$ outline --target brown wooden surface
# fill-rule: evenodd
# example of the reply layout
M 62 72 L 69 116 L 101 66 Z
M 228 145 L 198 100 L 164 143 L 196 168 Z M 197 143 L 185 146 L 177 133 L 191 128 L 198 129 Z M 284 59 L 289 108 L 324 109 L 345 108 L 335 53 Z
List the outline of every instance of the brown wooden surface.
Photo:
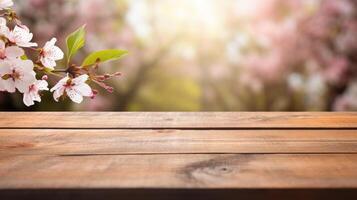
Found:
M 273 112 L 263 113 L 259 112 L 255 113 L 247 113 L 233 112 L 217 113 L 213 112 L 205 113 L 163 113 L 159 112 L 149 113 L 144 113 L 116 112 L 110 113 L 106 112 L 90 113 L 83 112 L 73 113 L 72 112 L 64 113 L 59 112 L 47 113 L 36 112 L 26 113 L 21 112 L 9 114 L 0 112 L 0 128 L 141 128 L 185 128 L 189 129 L 196 128 L 219 128 L 223 129 L 236 128 L 332 128 L 357 128 L 357 113 L 289 113 Z
M 36 189 L 41 188 L 59 188 L 63 189 L 74 188 L 187 188 L 195 189 L 204 188 L 248 188 L 261 189 L 286 188 L 290 189 L 295 188 L 354 188 L 357 184 L 357 155 L 351 154 L 312 154 L 308 155 L 290 154 L 255 155 L 233 154 L 219 155 L 203 154 L 178 155 L 137 155 L 63 156 L 59 155 L 23 156 L 3 156 L 0 161 L 0 184 L 2 188 Z
M 236 199 L 240 197 L 255 199 L 277 198 L 296 199 L 301 195 L 304 199 L 348 197 L 357 198 L 357 113 L 0 113 L 0 199 L 49 199 L 55 196 L 59 199 L 113 199 L 119 198 L 130 199 L 127 195 L 140 199 L 197 199 L 203 198 L 208 199 Z
M 15 130 L 4 129 L 0 131 L 0 155 L 6 154 L 23 155 L 82 155 L 120 154 L 124 155 L 135 154 L 214 154 L 220 153 L 224 154 L 231 153 L 275 153 L 279 154 L 290 153 L 357 153 L 357 135 L 356 130 L 263 130 L 151 130 L 99 130 L 37 129 Z

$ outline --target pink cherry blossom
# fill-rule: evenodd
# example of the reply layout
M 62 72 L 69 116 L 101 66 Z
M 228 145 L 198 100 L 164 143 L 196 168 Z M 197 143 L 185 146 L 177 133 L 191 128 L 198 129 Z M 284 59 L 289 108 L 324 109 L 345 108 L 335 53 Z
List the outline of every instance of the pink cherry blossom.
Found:
M 22 25 L 21 27 L 19 26 L 15 26 L 15 28 L 6 35 L 10 42 L 11 42 L 21 47 L 37 47 L 37 43 L 35 43 L 29 42 L 32 40 L 33 36 L 33 35 L 26 26 Z
M 14 5 L 12 4 L 14 4 L 12 0 L 0 0 L 0 10 L 6 9 L 12 6 Z
M 23 101 L 26 106 L 31 106 L 35 104 L 35 101 L 40 102 L 41 102 L 41 98 L 39 94 L 40 91 L 45 90 L 49 90 L 47 81 L 43 80 L 37 80 L 37 81 L 29 86 L 27 92 L 26 90 L 23 96 Z
M 23 14 L 18 14 L 9 7 L 14 4 L 12 0 L 0 0 L 0 11 L 2 12 L 0 16 L 0 91 L 4 91 L 12 93 L 16 92 L 23 93 L 23 103 L 27 106 L 32 106 L 37 102 L 41 102 L 40 92 L 50 88 L 47 75 L 61 77 L 61 80 L 51 89 L 54 98 L 57 102 L 61 96 L 67 96 L 73 101 L 77 103 L 81 103 L 84 97 L 94 97 L 97 92 L 90 87 L 86 82 L 93 81 L 108 90 L 112 89 L 103 82 L 113 77 L 118 76 L 117 73 L 113 74 L 98 75 L 97 70 L 99 63 L 92 64 L 85 68 L 81 68 L 73 64 L 72 60 L 68 60 L 67 63 L 58 63 L 63 65 L 61 70 L 54 70 L 57 64 L 56 62 L 64 58 L 64 52 L 56 45 L 57 39 L 53 38 L 49 41 L 41 48 L 32 48 L 37 47 L 37 43 L 32 42 L 34 36 L 27 26 L 23 25 L 19 17 Z M 41 25 L 37 27 L 48 33 L 50 27 L 51 31 L 57 22 L 42 20 Z M 35 2 L 18 1 L 19 5 L 29 5 Z M 71 14 L 69 13 L 59 13 L 63 22 L 63 16 Z M 39 74 L 43 76 L 42 80 L 35 79 Z M 35 4 L 42 5 L 43 2 L 37 0 Z M 36 13 L 41 15 L 41 9 L 36 9 Z M 60 29 L 63 33 L 68 31 Z M 77 30 L 85 31 L 83 28 Z M 23 60 L 25 56 L 28 60 Z M 41 35 L 36 38 L 42 38 Z M 76 52 L 73 52 L 73 57 Z
M 5 59 L 7 60 L 0 61 L 0 91 L 6 91 L 12 93 L 14 93 L 17 89 L 22 93 L 24 93 L 28 88 L 28 87 L 36 81 L 35 76 L 36 75 L 34 71 L 33 72 L 34 65 L 32 61 L 31 60 L 11 59 Z
M 64 55 L 64 54 L 60 48 L 54 45 L 57 41 L 57 39 L 56 38 L 52 38 L 49 42 L 46 43 L 41 52 L 41 54 L 40 58 L 41 62 L 44 66 L 53 70 L 56 65 L 56 61 L 59 60 L 63 59 Z
M 81 103 L 83 100 L 83 96 L 87 97 L 91 97 L 92 95 L 92 90 L 88 84 L 85 83 L 88 79 L 88 75 L 85 74 L 73 79 L 71 79 L 67 74 L 67 76 L 59 81 L 59 82 L 49 91 L 54 92 L 53 96 L 56 102 L 57 101 L 58 102 L 60 97 L 66 93 L 73 102 L 77 103 Z
M 12 46 L 6 47 L 4 42 L 1 39 L 0 41 L 0 58 L 1 60 L 6 59 L 13 59 L 21 57 L 23 54 L 24 56 L 24 50 L 16 46 Z
M 7 28 L 7 23 L 6 19 L 5 19 L 2 17 L 0 17 L 0 35 L 2 35 L 7 36 L 9 33 L 10 32 L 8 26 Z

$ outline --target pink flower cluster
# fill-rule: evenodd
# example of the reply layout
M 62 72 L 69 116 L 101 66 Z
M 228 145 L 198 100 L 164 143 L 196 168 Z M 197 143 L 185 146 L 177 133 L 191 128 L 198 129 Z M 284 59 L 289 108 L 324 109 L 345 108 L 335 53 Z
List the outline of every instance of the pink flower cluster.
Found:
M 256 40 L 256 44 L 260 49 L 260 51 L 253 51 L 246 54 L 243 63 L 247 82 L 250 86 L 254 86 L 253 82 L 257 82 L 261 85 L 290 85 L 289 81 L 296 78 L 295 74 L 300 74 L 302 89 L 306 92 L 302 95 L 309 96 L 310 90 L 314 90 L 310 96 L 317 96 L 318 93 L 323 92 L 321 100 L 318 104 L 323 105 L 322 101 L 330 101 L 324 109 L 345 110 L 356 110 L 355 95 L 351 94 L 357 90 L 351 89 L 357 82 L 356 58 L 357 56 L 357 21 L 356 14 L 357 2 L 353 0 L 326 0 L 322 1 L 316 0 L 303 0 L 299 1 L 291 0 L 272 0 L 271 6 L 266 9 L 269 11 L 262 11 L 262 13 L 268 13 L 255 22 L 248 25 L 248 29 Z M 314 79 L 318 76 L 320 81 L 310 81 L 317 84 L 310 85 L 309 81 Z M 326 87 L 325 91 L 318 85 L 322 84 Z M 278 12 L 283 9 L 285 12 Z M 350 106 L 340 106 L 348 104 Z
M 102 86 L 109 87 L 103 82 L 113 76 L 108 74 L 106 79 L 102 79 L 97 78 L 102 76 L 96 75 L 94 69 L 98 67 L 98 63 L 93 64 L 93 70 L 87 66 L 79 66 L 69 63 L 66 69 L 62 70 L 56 70 L 57 62 L 64 58 L 64 52 L 56 45 L 57 39 L 53 38 L 44 45 L 43 47 L 39 48 L 37 43 L 32 42 L 33 36 L 28 27 L 22 24 L 15 13 L 11 8 L 13 4 L 12 0 L 1 0 L 0 5 L 1 16 L 0 19 L 0 91 L 5 92 L 14 93 L 17 91 L 23 94 L 23 101 L 26 106 L 31 106 L 35 104 L 35 101 L 41 102 L 41 97 L 40 92 L 45 91 L 53 92 L 53 99 L 58 102 L 60 98 L 68 96 L 74 103 L 81 103 L 84 97 L 93 97 L 97 92 L 90 87 L 88 82 L 92 81 Z M 54 75 L 61 78 L 53 88 L 49 90 L 48 75 Z M 37 56 L 33 59 L 29 59 L 24 50 L 34 51 Z M 38 79 L 39 75 L 42 78 Z

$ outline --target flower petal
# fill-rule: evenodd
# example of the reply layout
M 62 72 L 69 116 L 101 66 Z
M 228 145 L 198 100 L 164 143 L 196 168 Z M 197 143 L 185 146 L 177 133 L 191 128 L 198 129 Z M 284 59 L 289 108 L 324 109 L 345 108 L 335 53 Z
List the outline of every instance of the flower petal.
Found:
M 25 26 L 18 26 L 17 24 L 13 30 L 14 31 L 9 32 L 8 36 L 7 36 L 10 41 L 17 44 L 18 46 L 23 47 L 36 47 L 38 43 L 34 43 L 30 42 L 32 40 L 33 36 L 33 34 L 29 32 L 29 29 Z
M 48 86 L 48 82 L 44 80 L 37 80 L 35 84 L 39 91 L 40 89 L 40 91 L 43 90 L 49 90 Z
M 6 57 L 11 58 L 17 58 L 22 56 L 23 54 L 24 56 L 24 50 L 16 46 L 11 46 L 5 49 L 5 53 Z
M 23 101 L 26 106 L 30 107 L 30 106 L 34 105 L 34 101 L 30 93 L 24 93 L 23 97 Z
M 68 75 L 62 79 L 52 88 L 51 89 L 50 91 L 52 92 L 61 88 L 64 88 L 64 86 L 69 79 Z M 61 96 L 63 93 L 62 91 L 62 93 Z
M 83 96 L 73 89 L 69 88 L 67 88 L 66 91 L 67 94 L 70 99 L 74 102 L 79 104 L 80 103 L 83 101 Z
M 89 76 L 86 74 L 84 74 L 78 77 L 73 79 L 72 82 L 76 85 L 80 85 L 84 83 L 88 80 Z
M 59 60 L 63 59 L 64 55 L 63 51 L 59 48 L 59 47 L 55 46 L 51 49 L 52 50 L 48 52 L 49 55 L 48 56 L 55 60 Z
M 55 44 L 57 41 L 57 39 L 56 38 L 52 38 L 50 41 L 46 42 L 46 43 L 43 49 L 46 51 L 50 50 Z
M 42 64 L 47 68 L 51 69 L 53 70 L 56 65 L 56 62 L 48 57 L 43 57 L 43 55 L 40 59 Z
M 39 102 L 41 102 L 41 98 L 39 94 L 38 93 L 34 93 L 32 97 L 33 100 Z
M 29 90 L 28 89 L 33 83 L 34 85 L 35 80 L 36 80 L 34 76 L 33 79 L 29 78 L 30 79 L 24 79 L 16 80 L 15 83 L 15 87 L 20 91 L 18 92 L 24 93 Z
M 55 101 L 58 102 L 60 97 L 64 94 L 65 88 L 63 87 L 59 88 L 58 89 L 54 91 L 53 96 Z
M 92 96 L 92 92 L 93 94 L 92 90 L 88 84 L 80 84 L 82 85 L 74 86 L 73 89 L 83 96 L 89 97 Z
M 12 4 L 14 4 L 12 0 L 3 0 L 1 1 L 0 2 L 0 9 L 3 10 L 1 9 L 6 9 L 12 6 L 14 5 Z
M 10 93 L 12 93 L 16 92 L 15 82 L 13 80 L 9 79 L 7 80 L 2 80 L 1 79 L 4 90 Z
M 11 66 L 9 62 L 7 61 L 0 61 L 0 77 L 1 75 L 0 79 L 3 75 L 10 73 L 11 73 Z
M 33 72 L 34 66 L 33 62 L 30 60 L 25 60 L 17 59 L 15 60 L 11 60 L 11 63 L 12 61 L 14 65 L 19 67 L 23 69 L 24 72 Z

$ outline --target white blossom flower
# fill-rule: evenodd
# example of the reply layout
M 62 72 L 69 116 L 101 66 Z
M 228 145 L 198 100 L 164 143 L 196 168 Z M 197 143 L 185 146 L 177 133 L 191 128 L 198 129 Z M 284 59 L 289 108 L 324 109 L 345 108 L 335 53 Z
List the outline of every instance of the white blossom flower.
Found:
M 63 59 L 64 55 L 64 54 L 60 48 L 54 45 L 57 41 L 57 39 L 56 38 L 52 38 L 49 42 L 46 43 L 41 52 L 40 59 L 42 64 L 46 67 L 53 70 L 56 65 L 56 61 L 59 60 Z
M 15 59 L 21 57 L 23 54 L 24 56 L 24 50 L 16 46 L 12 46 L 6 47 L 4 41 L 0 40 L 0 58 L 1 60 L 8 59 Z
M 16 25 L 14 29 L 5 35 L 8 39 L 11 42 L 21 47 L 35 47 L 39 46 L 35 43 L 29 42 L 32 40 L 33 36 L 33 35 L 26 26 L 22 25 L 21 27 Z
M 0 90 L 2 91 L 6 91 L 12 93 L 16 91 L 17 88 L 21 93 L 24 93 L 28 88 L 28 87 L 36 81 L 35 75 L 36 75 L 34 71 L 33 72 L 34 65 L 32 61 L 31 60 L 11 59 L 5 59 L 7 60 L 0 61 Z
M 12 0 L 0 0 L 0 10 L 6 9 L 13 6 L 14 4 Z
M 8 27 L 7 28 L 7 23 L 6 19 L 5 19 L 2 17 L 0 17 L 0 35 L 6 36 L 7 38 L 7 34 L 8 35 L 10 31 Z
M 49 90 L 47 81 L 43 80 L 38 80 L 34 82 L 36 83 L 31 84 L 25 92 L 23 96 L 23 101 L 26 106 L 31 106 L 35 104 L 35 101 L 40 102 L 41 102 L 41 98 L 39 92 L 43 90 Z
M 59 98 L 66 93 L 71 100 L 76 103 L 81 103 L 83 100 L 83 96 L 88 97 L 92 96 L 92 90 L 88 84 L 85 83 L 88 79 L 88 75 L 82 75 L 76 78 L 72 79 L 67 75 L 67 76 L 59 81 L 51 90 L 51 92 L 55 91 L 54 92 L 53 96 L 56 102 L 57 101 L 58 103 Z

